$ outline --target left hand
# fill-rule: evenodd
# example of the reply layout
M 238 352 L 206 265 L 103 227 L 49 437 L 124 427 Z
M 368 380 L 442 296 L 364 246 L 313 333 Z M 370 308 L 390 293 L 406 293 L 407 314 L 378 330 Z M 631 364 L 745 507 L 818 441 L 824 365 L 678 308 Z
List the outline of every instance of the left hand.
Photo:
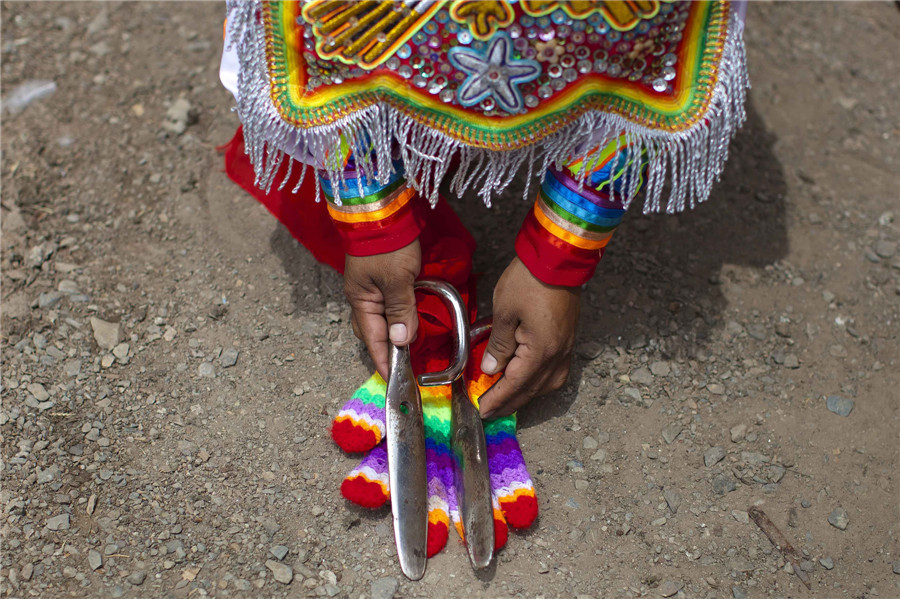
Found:
M 565 383 L 569 372 L 580 306 L 580 287 L 564 287 L 548 285 L 533 276 L 517 256 L 502 274 L 494 291 L 493 304 L 493 330 L 480 368 L 487 374 L 494 374 L 505 368 L 505 374 L 481 398 L 479 404 L 482 417 L 491 418 L 508 415 L 525 405 L 533 398 L 560 389 Z

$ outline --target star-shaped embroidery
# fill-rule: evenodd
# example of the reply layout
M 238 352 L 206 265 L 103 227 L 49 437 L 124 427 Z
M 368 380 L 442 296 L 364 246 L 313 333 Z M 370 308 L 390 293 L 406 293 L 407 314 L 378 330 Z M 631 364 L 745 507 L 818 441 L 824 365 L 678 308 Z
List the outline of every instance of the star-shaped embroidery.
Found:
M 541 67 L 537 61 L 526 59 L 514 59 L 512 55 L 513 44 L 508 35 L 502 33 L 492 39 L 485 53 L 467 47 L 457 46 L 449 51 L 450 62 L 457 68 L 467 74 L 467 78 L 457 90 L 457 99 L 462 106 L 473 106 L 489 96 L 494 97 L 499 107 L 510 113 L 517 113 L 523 108 L 524 104 L 518 85 L 535 79 L 540 75 Z

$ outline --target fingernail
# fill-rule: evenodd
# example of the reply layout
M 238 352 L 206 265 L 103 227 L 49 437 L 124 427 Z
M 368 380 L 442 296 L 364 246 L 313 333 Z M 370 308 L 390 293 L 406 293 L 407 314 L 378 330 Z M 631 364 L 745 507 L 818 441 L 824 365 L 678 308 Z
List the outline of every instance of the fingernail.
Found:
M 389 330 L 389 336 L 392 343 L 398 345 L 406 342 L 408 334 L 407 331 L 407 327 L 401 323 L 394 323 Z
M 497 360 L 489 352 L 485 352 L 481 365 L 481 369 L 484 373 L 489 375 L 494 374 L 496 370 L 498 365 Z

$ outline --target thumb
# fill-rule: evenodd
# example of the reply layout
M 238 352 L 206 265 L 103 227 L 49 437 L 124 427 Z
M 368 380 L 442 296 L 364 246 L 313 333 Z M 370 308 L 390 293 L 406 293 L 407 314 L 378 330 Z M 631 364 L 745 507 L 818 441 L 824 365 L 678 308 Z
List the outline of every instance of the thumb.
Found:
M 397 346 L 405 346 L 412 342 L 415 338 L 418 326 L 418 319 L 414 289 L 414 282 L 412 278 L 408 279 L 403 278 L 391 281 L 384 285 L 381 290 L 384 298 L 385 314 L 388 325 L 390 341 Z
M 518 323 L 514 320 L 499 318 L 495 317 L 490 338 L 481 363 L 481 369 L 485 374 L 492 375 L 504 369 L 515 354 L 517 346 L 515 338 L 515 333 Z

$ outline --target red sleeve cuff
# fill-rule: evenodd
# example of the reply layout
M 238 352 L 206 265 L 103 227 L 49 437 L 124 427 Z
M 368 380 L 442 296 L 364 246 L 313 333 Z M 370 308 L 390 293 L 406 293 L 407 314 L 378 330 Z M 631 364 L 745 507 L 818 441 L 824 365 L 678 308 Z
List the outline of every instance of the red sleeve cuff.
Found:
M 571 287 L 580 286 L 586 283 L 591 279 L 602 256 L 603 250 L 588 250 L 576 247 L 552 235 L 541 226 L 531 209 L 517 236 L 515 244 L 515 249 L 518 256 L 533 275 L 546 284 Z
M 407 246 L 417 238 L 425 226 L 425 206 L 419 195 L 409 188 L 410 198 L 391 214 L 379 220 L 355 222 L 348 222 L 332 216 L 335 227 L 341 237 L 345 253 L 354 256 L 367 256 L 391 252 Z

